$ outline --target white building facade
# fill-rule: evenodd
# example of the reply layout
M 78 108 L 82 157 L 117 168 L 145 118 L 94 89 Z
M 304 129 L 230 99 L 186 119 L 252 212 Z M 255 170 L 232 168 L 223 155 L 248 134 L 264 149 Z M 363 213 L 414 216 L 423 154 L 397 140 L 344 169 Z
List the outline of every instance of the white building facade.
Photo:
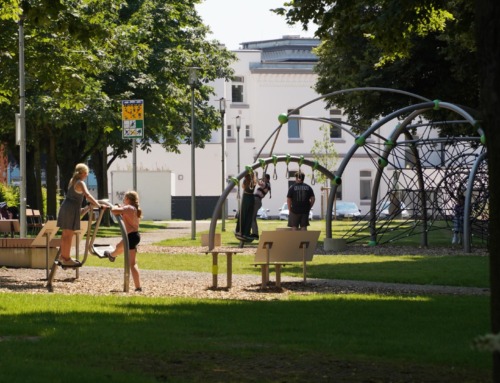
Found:
M 226 185 L 225 179 L 236 176 L 258 160 L 257 153 L 279 125 L 278 116 L 288 112 L 319 97 L 313 88 L 318 76 L 312 71 L 317 60 L 311 50 L 319 44 L 319 40 L 294 36 L 285 36 L 281 39 L 242 43 L 242 49 L 235 51 L 238 59 L 233 65 L 235 74 L 231 82 L 218 81 L 213 84 L 217 94 L 212 103 L 218 109 L 222 98 L 226 101 L 223 136 L 220 129 L 214 132 L 211 142 L 205 144 L 205 148 L 195 150 L 196 196 L 220 196 Z M 180 145 L 180 154 L 168 153 L 159 145 L 154 145 L 151 153 L 137 151 L 136 164 L 137 172 L 159 172 L 171 174 L 171 197 L 191 195 L 191 145 Z M 316 141 L 323 140 L 322 123 L 317 121 L 296 119 L 283 126 L 274 147 L 269 142 L 259 157 L 265 158 L 287 154 L 312 159 L 311 151 Z M 368 209 L 372 179 L 375 171 L 368 157 L 358 156 L 350 164 L 348 177 L 344 176 L 338 198 L 357 203 L 364 215 Z M 263 201 L 263 207 L 268 208 L 270 217 L 277 217 L 286 198 L 287 190 L 294 179 L 293 175 L 298 169 L 298 163 L 278 163 L 275 167 L 272 163 L 266 170 L 271 176 L 272 192 Z M 341 110 L 326 108 L 324 101 L 318 101 L 300 109 L 300 116 L 320 118 L 346 119 Z M 337 165 L 354 143 L 354 138 L 342 130 L 336 130 L 330 139 L 334 144 L 339 157 Z M 316 194 L 315 217 L 320 217 L 326 209 L 325 191 L 320 183 L 312 185 Z M 114 162 L 108 172 L 132 171 L 132 155 Z M 236 187 L 227 199 L 226 212 L 230 217 L 238 208 L 238 192 Z M 156 192 L 154 185 L 138 186 L 138 190 L 143 190 L 141 204 L 148 204 L 148 196 L 143 194 Z M 306 183 L 311 184 L 312 169 L 304 166 L 300 169 L 306 174 Z M 171 212 L 153 219 L 173 219 L 171 207 L 158 210 Z M 160 201 L 155 195 L 155 203 L 172 203 L 168 195 Z M 115 204 L 115 196 L 110 196 L 111 201 Z M 223 154 L 222 136 L 225 142 Z M 260 168 L 258 176 L 263 176 Z M 117 189 L 110 185 L 109 190 Z

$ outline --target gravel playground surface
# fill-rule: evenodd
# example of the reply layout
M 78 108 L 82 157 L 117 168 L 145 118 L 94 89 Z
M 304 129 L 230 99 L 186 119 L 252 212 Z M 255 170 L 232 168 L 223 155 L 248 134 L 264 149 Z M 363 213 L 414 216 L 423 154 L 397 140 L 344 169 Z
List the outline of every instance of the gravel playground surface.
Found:
M 337 280 L 321 280 L 308 278 L 305 284 L 301 278 L 282 276 L 281 289 L 273 285 L 274 273 L 271 274 L 271 282 L 268 288 L 261 289 L 261 275 L 233 275 L 231 289 L 226 288 L 226 275 L 221 267 L 218 282 L 220 287 L 216 289 L 211 288 L 212 276 L 210 272 L 167 271 L 155 270 L 141 270 L 143 292 L 134 292 L 133 280 L 130 280 L 130 292 L 124 293 L 124 270 L 120 268 L 94 267 L 83 266 L 79 271 L 78 279 L 74 270 L 66 270 L 58 269 L 53 285 L 56 294 L 120 295 L 126 296 L 135 295 L 157 297 L 180 297 L 253 300 L 273 300 L 286 299 L 290 294 L 303 295 L 330 293 L 342 294 L 353 293 L 399 294 L 406 295 L 429 294 L 470 295 L 489 295 L 489 289 L 440 286 L 408 285 L 372 282 Z M 46 271 L 38 269 L 20 269 L 0 267 L 0 292 L 15 292 L 37 294 L 48 294 L 46 275 Z M 190 222 L 180 221 L 172 221 L 167 229 L 141 234 L 141 244 L 139 248 L 139 267 L 140 265 L 140 253 L 171 253 L 202 252 L 205 248 L 200 247 L 192 248 L 159 247 L 152 244 L 164 239 L 185 236 L 191 233 Z M 348 248 L 345 253 L 352 254 L 374 253 L 378 249 L 357 246 Z M 209 222 L 201 221 L 197 223 L 197 231 L 208 230 Z M 212 258 L 208 255 L 200 254 L 209 270 Z M 116 243 L 118 239 L 114 238 L 104 240 L 100 238 L 98 243 Z M 243 249 L 244 253 L 253 254 L 256 246 Z M 395 254 L 403 249 L 390 247 Z M 415 249 L 415 254 L 423 254 L 423 249 Z M 318 249 L 317 254 L 324 254 L 323 249 Z M 387 254 L 387 249 L 380 248 L 383 254 Z M 404 248 L 403 254 L 408 254 L 408 248 Z M 450 249 L 450 254 L 458 250 Z M 477 256 L 486 256 L 480 252 Z

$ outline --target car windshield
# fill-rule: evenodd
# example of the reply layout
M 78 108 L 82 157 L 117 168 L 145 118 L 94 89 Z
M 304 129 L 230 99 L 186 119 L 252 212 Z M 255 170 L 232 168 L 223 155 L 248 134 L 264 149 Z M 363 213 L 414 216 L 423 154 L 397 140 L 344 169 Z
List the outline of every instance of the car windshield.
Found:
M 340 201 L 336 202 L 336 208 L 340 210 L 355 210 L 357 211 L 358 209 L 355 203 L 349 202 L 345 202 Z

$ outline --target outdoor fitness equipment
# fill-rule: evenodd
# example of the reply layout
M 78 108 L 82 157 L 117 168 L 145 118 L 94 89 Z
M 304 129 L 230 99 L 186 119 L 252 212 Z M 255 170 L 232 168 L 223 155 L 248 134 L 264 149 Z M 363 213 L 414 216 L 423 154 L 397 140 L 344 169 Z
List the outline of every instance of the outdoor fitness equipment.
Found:
M 276 156 L 260 159 L 252 165 L 246 166 L 244 171 L 240 173 L 237 177 L 234 177 L 229 180 L 226 188 L 220 197 L 215 207 L 210 226 L 208 235 L 209 243 L 208 247 L 211 251 L 214 247 L 215 239 L 215 231 L 217 222 L 217 218 L 224 202 L 227 197 L 235 187 L 239 185 L 239 181 L 248 173 L 261 166 L 272 163 L 276 166 L 277 162 L 284 162 L 288 164 L 291 162 L 300 163 L 315 169 L 331 179 L 335 176 L 332 173 L 322 166 L 317 164 L 317 162 L 308 160 L 301 157 L 287 155 L 285 156 Z M 244 242 L 240 243 L 240 247 L 243 247 Z
M 86 230 L 86 238 L 83 258 L 79 265 L 75 266 L 64 266 L 59 260 L 61 253 L 60 247 L 57 253 L 49 274 L 47 286 L 49 292 L 53 292 L 53 283 L 58 268 L 67 269 L 75 269 L 75 279 L 79 278 L 79 268 L 85 264 L 89 253 L 89 250 L 100 258 L 104 258 L 104 251 L 110 249 L 115 249 L 112 246 L 105 249 L 103 245 L 94 245 L 95 238 L 105 211 L 104 208 L 99 209 L 99 215 L 94 226 L 91 225 L 94 217 L 93 211 L 90 206 L 81 213 L 83 217 L 88 211 L 88 222 L 82 221 L 82 228 L 86 225 L 86 229 L 75 232 L 74 238 L 76 250 L 76 259 L 79 260 L 79 253 L 80 233 Z M 128 240 L 126 228 L 121 216 L 116 216 L 120 230 L 124 246 L 124 292 L 129 292 L 130 276 L 130 262 Z M 108 200 L 98 200 L 99 204 L 106 205 L 110 208 L 112 207 Z

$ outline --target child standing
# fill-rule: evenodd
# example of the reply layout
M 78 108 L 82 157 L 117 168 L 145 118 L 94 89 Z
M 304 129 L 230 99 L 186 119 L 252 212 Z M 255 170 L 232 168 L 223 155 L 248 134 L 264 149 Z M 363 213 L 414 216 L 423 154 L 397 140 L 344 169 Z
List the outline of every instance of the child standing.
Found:
M 135 291 L 142 291 L 138 266 L 136 258 L 137 250 L 137 245 L 139 244 L 140 240 L 139 228 L 140 218 L 142 218 L 142 211 L 139 204 L 139 197 L 137 192 L 133 191 L 128 191 L 125 195 L 123 201 L 123 205 L 114 206 L 110 212 L 116 216 L 121 216 L 126 227 L 129 245 L 130 267 L 135 287 Z M 122 239 L 117 245 L 116 248 L 113 252 L 105 251 L 105 254 L 111 262 L 115 261 L 116 257 L 124 252 L 124 244 Z

